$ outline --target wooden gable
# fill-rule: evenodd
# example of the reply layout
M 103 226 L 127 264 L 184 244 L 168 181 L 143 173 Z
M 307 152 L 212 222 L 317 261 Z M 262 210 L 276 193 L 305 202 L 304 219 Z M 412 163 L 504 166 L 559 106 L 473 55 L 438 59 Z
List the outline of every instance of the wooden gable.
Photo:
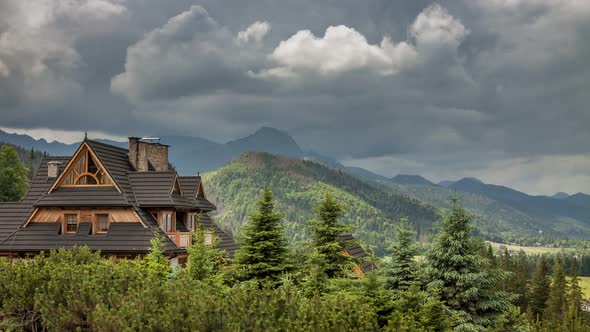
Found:
M 174 180 L 173 186 L 171 192 L 171 194 L 176 194 L 183 195 L 180 184 L 178 176 L 176 176 Z
M 120 193 L 121 191 L 97 156 L 85 141 L 78 149 L 49 191 L 50 194 L 54 189 L 61 187 L 115 187 Z

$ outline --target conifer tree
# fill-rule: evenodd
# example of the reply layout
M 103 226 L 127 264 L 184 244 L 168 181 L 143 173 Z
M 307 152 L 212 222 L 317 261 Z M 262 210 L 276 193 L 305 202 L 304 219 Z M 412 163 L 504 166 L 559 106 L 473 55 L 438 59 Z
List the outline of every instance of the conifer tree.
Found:
M 10 146 L 4 145 L 0 150 L 0 202 L 12 202 L 17 201 L 23 197 L 27 190 L 27 184 L 28 170 L 19 159 L 16 150 Z
M 248 223 L 243 228 L 239 243 L 240 247 L 236 252 L 235 262 L 234 266 L 238 279 L 245 280 L 249 280 L 253 279 L 260 280 L 268 279 L 272 281 L 277 281 L 281 274 L 291 268 L 288 258 L 287 240 L 284 235 L 284 231 L 281 225 L 281 220 L 284 214 L 275 212 L 273 198 L 271 191 L 265 187 L 262 199 L 257 202 L 258 210 L 250 214 Z
M 562 259 L 558 257 L 554 266 L 549 294 L 543 316 L 544 325 L 550 330 L 558 330 L 562 324 L 564 319 L 566 306 L 566 289 L 567 285 L 563 266 Z
M 489 260 L 482 256 L 483 243 L 470 235 L 472 228 L 471 222 L 472 218 L 454 198 L 452 208 L 437 225 L 438 231 L 427 254 L 428 267 L 426 272 L 429 289 L 438 290 L 443 301 L 458 318 L 456 329 L 468 331 L 481 331 L 487 328 L 497 326 L 504 323 L 503 312 L 507 312 L 511 307 L 509 294 L 495 289 L 497 282 L 506 275 L 503 271 L 491 268 Z
M 323 200 L 314 210 L 318 219 L 309 221 L 308 228 L 312 231 L 311 238 L 311 244 L 316 251 L 321 255 L 326 263 L 325 273 L 330 277 L 332 277 L 346 274 L 352 267 L 352 257 L 345 255 L 346 242 L 341 236 L 353 230 L 348 226 L 339 223 L 339 219 L 342 215 L 344 206 L 333 198 L 330 193 L 326 193 Z
M 533 321 L 541 320 L 546 304 L 548 297 L 549 297 L 550 281 L 548 277 L 548 266 L 544 255 L 541 255 L 535 267 L 531 280 L 530 299 L 529 306 Z
M 391 245 L 389 249 L 391 253 L 390 262 L 384 266 L 385 286 L 388 289 L 394 289 L 407 290 L 416 279 L 417 268 L 417 264 L 414 257 L 417 253 L 418 247 L 415 240 L 416 234 L 413 227 L 409 222 L 407 218 L 402 218 L 399 225 L 395 226 L 396 232 L 396 241 Z
M 36 154 L 34 148 L 35 147 L 32 147 L 29 153 L 28 168 L 28 175 L 29 179 L 32 179 L 35 166 Z
M 579 278 L 577 272 L 577 268 L 574 268 L 569 285 L 567 294 L 566 313 L 564 324 L 566 331 L 581 331 L 583 326 L 587 326 L 584 321 L 583 317 L 583 313 L 581 309 L 581 304 L 583 299 L 583 295 L 581 287 L 579 285 Z

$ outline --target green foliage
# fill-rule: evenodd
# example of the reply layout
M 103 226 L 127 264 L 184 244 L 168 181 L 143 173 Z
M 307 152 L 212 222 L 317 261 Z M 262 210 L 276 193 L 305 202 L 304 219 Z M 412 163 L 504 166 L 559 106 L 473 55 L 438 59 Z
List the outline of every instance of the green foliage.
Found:
M 151 246 L 148 253 L 143 261 L 147 273 L 162 278 L 168 276 L 171 271 L 170 265 L 168 261 L 165 257 L 163 253 L 163 240 L 161 236 L 155 236 L 151 241 Z
M 563 325 L 566 331 L 582 331 L 585 326 L 590 331 L 590 321 L 588 315 L 582 311 L 581 306 L 583 298 L 582 290 L 579 285 L 579 278 L 574 268 L 574 272 L 571 277 L 567 292 L 566 303 L 566 311 Z
M 472 229 L 470 222 L 472 218 L 456 200 L 452 210 L 444 216 L 439 225 L 438 231 L 427 254 L 428 265 L 427 271 L 428 289 L 440 291 L 441 298 L 458 318 L 456 329 L 467 331 L 481 331 L 489 327 L 495 327 L 503 323 L 502 313 L 510 309 L 510 296 L 504 292 L 495 289 L 496 284 L 506 276 L 503 272 L 490 266 L 490 261 L 481 255 L 483 245 L 481 241 L 470 236 Z
M 187 250 L 188 256 L 186 269 L 191 279 L 213 284 L 221 284 L 224 280 L 224 275 L 222 272 L 222 266 L 224 259 L 224 252 L 216 247 L 219 243 L 219 239 L 215 236 L 211 244 L 206 244 L 206 230 L 197 229 L 193 234 L 193 238 L 192 245 Z
M 531 282 L 530 299 L 529 306 L 532 320 L 541 320 L 543 313 L 545 309 L 547 300 L 549 296 L 550 285 L 550 281 L 548 277 L 548 267 L 544 255 L 542 255 L 536 265 L 532 277 Z
M 249 223 L 244 226 L 239 242 L 240 248 L 236 251 L 236 255 L 234 267 L 239 280 L 249 280 L 253 279 L 260 280 L 269 279 L 274 281 L 278 280 L 282 273 L 288 271 L 291 267 L 288 261 L 287 239 L 285 238 L 283 228 L 281 225 L 281 219 L 283 215 L 274 211 L 274 205 L 272 193 L 268 189 L 264 189 L 262 200 L 258 201 L 258 211 L 251 214 L 249 219 Z
M 12 202 L 20 200 L 25 194 L 27 190 L 27 182 L 29 171 L 19 159 L 16 150 L 9 146 L 5 145 L 0 148 L 0 202 Z
M 564 271 L 561 260 L 559 260 L 555 266 L 554 265 L 549 294 L 543 316 L 544 325 L 550 330 L 557 330 L 561 326 L 565 316 L 566 306 L 566 280 Z
M 415 257 L 418 251 L 418 247 L 416 243 L 416 234 L 412 226 L 409 222 L 407 218 L 402 218 L 400 225 L 396 227 L 397 240 L 389 247 L 391 253 L 390 260 L 384 265 L 383 272 L 385 276 L 385 287 L 389 289 L 395 289 L 406 290 L 415 282 L 417 277 L 418 267 Z
M 353 262 L 352 257 L 345 255 L 347 244 L 342 236 L 350 232 L 351 228 L 340 223 L 339 220 L 345 207 L 335 199 L 330 193 L 326 193 L 322 202 L 314 208 L 317 219 L 308 221 L 308 229 L 311 230 L 311 245 L 322 257 L 326 264 L 324 271 L 329 277 L 340 276 L 350 274 Z

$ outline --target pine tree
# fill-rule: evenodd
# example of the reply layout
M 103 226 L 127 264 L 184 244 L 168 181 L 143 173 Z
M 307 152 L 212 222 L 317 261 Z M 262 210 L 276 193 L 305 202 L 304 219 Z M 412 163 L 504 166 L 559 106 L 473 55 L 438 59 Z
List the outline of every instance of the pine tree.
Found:
M 549 296 L 550 282 L 548 278 L 548 266 L 544 255 L 541 255 L 535 267 L 531 280 L 530 299 L 529 306 L 533 321 L 541 320 Z
M 27 190 L 27 184 L 28 170 L 19 159 L 16 150 L 10 146 L 4 145 L 0 150 L 0 202 L 12 202 L 20 200 L 25 194 Z
M 283 214 L 274 212 L 274 205 L 272 193 L 265 187 L 262 199 L 258 201 L 258 211 L 250 214 L 248 223 L 243 228 L 239 243 L 241 247 L 237 250 L 234 266 L 238 279 L 245 280 L 249 280 L 253 279 L 260 280 L 268 279 L 272 281 L 277 281 L 281 274 L 291 268 L 288 258 L 287 240 L 284 235 L 284 231 L 281 225 L 281 221 Z
M 429 289 L 438 290 L 443 301 L 458 318 L 456 330 L 479 331 L 505 323 L 501 313 L 507 312 L 511 307 L 509 294 L 495 289 L 497 282 L 506 276 L 503 271 L 491 268 L 489 260 L 482 256 L 483 243 L 470 235 L 472 228 L 471 222 L 472 218 L 454 198 L 452 208 L 437 225 L 438 231 L 427 254 L 428 267 L 426 273 Z
M 566 331 L 576 332 L 577 331 L 582 331 L 582 327 L 586 326 L 583 318 L 583 314 L 581 308 L 581 303 L 583 299 L 583 295 L 581 287 L 579 285 L 579 278 L 577 272 L 577 267 L 574 267 L 568 289 L 566 303 L 567 309 L 564 324 Z
M 407 218 L 402 218 L 399 225 L 395 227 L 396 231 L 396 241 L 391 245 L 389 249 L 391 253 L 390 260 L 384 267 L 385 285 L 386 289 L 394 289 L 407 290 L 415 280 L 418 267 L 414 257 L 417 253 L 418 247 L 415 240 L 416 234 L 413 227 L 409 222 Z
M 35 166 L 36 154 L 34 148 L 35 147 L 32 147 L 29 153 L 28 166 L 29 171 L 28 173 L 29 179 L 32 179 Z
M 549 296 L 546 303 L 546 307 L 544 311 L 543 318 L 544 325 L 550 330 L 558 330 L 562 324 L 565 316 L 566 304 L 566 286 L 567 288 L 565 273 L 563 267 L 562 259 L 558 257 L 554 266 L 551 280 L 551 284 L 549 292 Z
M 322 256 L 327 265 L 324 272 L 330 277 L 345 275 L 352 269 L 352 258 L 345 254 L 347 243 L 342 238 L 343 235 L 351 231 L 351 227 L 340 224 L 339 219 L 342 215 L 344 206 L 333 198 L 330 193 L 326 193 L 323 200 L 314 210 L 318 219 L 309 221 L 308 228 L 312 231 L 311 238 L 311 245 Z

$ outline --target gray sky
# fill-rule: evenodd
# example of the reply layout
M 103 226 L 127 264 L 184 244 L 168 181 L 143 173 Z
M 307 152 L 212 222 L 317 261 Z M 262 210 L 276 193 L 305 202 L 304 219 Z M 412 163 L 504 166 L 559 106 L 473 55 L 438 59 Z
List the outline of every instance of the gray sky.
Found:
M 74 140 L 83 131 L 113 138 L 135 135 L 195 135 L 221 142 L 248 134 L 264 124 L 288 131 L 302 146 L 385 175 L 401 173 L 421 174 L 432 180 L 476 176 L 487 182 L 503 184 L 532 193 L 590 191 L 590 0 L 457 0 L 441 1 L 343 0 L 319 1 L 297 0 L 269 1 L 57 0 L 35 1 L 7 0 L 0 2 L 0 127 L 60 140 Z

